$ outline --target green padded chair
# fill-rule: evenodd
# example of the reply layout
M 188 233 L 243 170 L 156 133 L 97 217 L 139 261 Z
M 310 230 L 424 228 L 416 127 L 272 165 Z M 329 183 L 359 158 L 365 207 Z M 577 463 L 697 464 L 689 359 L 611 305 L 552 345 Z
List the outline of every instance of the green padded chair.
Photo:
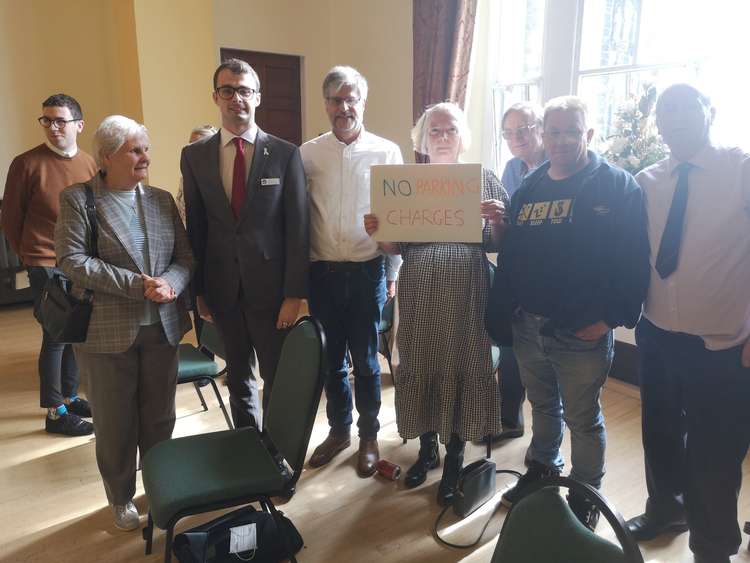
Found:
M 224 373 L 226 369 L 220 371 L 217 364 L 208 353 L 211 353 L 223 359 L 226 357 L 223 343 L 217 329 L 213 323 L 205 322 L 199 336 L 199 346 L 197 347 L 189 343 L 180 343 L 178 350 L 179 358 L 177 384 L 192 383 L 197 393 L 204 412 L 209 410 L 201 390 L 201 386 L 209 384 L 213 387 L 214 392 L 228 427 L 232 430 L 233 426 L 218 388 L 215 379 Z
M 298 321 L 285 338 L 265 421 L 265 429 L 261 432 L 252 427 L 202 434 L 164 441 L 151 448 L 144 458 L 143 481 L 150 506 L 148 525 L 143 531 L 147 555 L 151 552 L 154 525 L 166 531 L 165 562 L 170 562 L 174 527 L 179 520 L 186 516 L 249 503 L 256 501 L 277 520 L 278 529 L 283 529 L 270 496 L 291 496 L 301 474 L 323 387 L 325 354 L 325 338 L 320 322 L 310 317 L 304 317 Z M 290 560 L 295 561 L 293 554 L 289 552 Z
M 550 477 L 532 485 L 529 494 L 513 506 L 507 515 L 490 563 L 643 563 L 643 558 L 637 544 L 627 530 L 621 515 L 614 510 L 599 492 L 590 486 L 566 477 Z M 564 487 L 588 497 L 600 510 L 603 517 L 608 521 L 621 545 L 616 545 L 597 535 L 582 524 L 569 507 L 567 502 L 558 492 L 557 487 Z

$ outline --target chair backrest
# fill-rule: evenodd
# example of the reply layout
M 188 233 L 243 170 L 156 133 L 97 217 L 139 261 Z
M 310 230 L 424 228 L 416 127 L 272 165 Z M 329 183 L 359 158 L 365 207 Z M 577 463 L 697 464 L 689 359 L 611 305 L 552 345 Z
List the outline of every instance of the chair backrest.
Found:
M 226 359 L 226 353 L 224 343 L 215 324 L 207 321 L 202 324 L 201 332 L 199 336 L 199 343 L 201 347 L 205 348 L 221 359 Z
M 595 489 L 566 477 L 551 477 L 534 484 L 531 492 L 515 505 L 507 515 L 492 558 L 491 563 L 511 561 L 515 563 L 557 563 L 561 561 L 581 563 L 643 563 L 643 558 L 637 545 L 626 529 L 623 519 Z M 622 547 L 618 546 L 599 536 L 587 528 L 579 521 L 566 502 L 557 491 L 556 486 L 566 487 L 579 494 L 585 494 L 600 510 L 613 529 Z
M 265 432 L 278 451 L 291 466 L 294 472 L 293 483 L 299 478 L 304 462 L 323 387 L 325 358 L 325 337 L 322 327 L 318 321 L 311 317 L 304 317 L 298 321 L 285 338 L 276 372 L 272 391 L 265 420 Z

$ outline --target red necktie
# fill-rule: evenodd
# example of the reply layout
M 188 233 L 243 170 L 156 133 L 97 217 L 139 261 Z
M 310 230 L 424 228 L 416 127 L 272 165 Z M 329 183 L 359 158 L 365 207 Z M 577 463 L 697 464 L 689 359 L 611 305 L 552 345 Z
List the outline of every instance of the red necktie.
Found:
M 244 154 L 244 140 L 238 136 L 233 139 L 236 149 L 233 171 L 232 186 L 231 205 L 235 218 L 239 217 L 246 195 L 246 168 Z

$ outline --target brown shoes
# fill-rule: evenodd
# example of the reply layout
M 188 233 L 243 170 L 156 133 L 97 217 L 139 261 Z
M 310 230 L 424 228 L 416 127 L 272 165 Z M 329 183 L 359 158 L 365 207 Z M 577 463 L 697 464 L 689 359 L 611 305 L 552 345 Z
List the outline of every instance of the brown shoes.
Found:
M 371 477 L 376 471 L 376 464 L 379 459 L 379 453 L 377 439 L 362 439 L 361 437 L 360 441 L 357 466 L 357 472 L 360 477 Z
M 320 467 L 328 463 L 339 453 L 350 446 L 350 435 L 336 435 L 330 432 L 328 437 L 315 449 L 308 463 L 310 467 L 315 468 Z

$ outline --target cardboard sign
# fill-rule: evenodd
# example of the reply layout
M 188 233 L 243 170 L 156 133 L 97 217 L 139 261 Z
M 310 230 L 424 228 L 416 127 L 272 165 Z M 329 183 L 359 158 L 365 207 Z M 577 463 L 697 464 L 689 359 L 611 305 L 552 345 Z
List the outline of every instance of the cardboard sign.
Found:
M 481 242 L 483 225 L 480 210 L 482 195 L 481 164 L 408 164 L 404 165 L 375 165 L 371 167 L 371 212 L 379 218 L 379 227 L 373 238 L 378 241 L 393 242 Z

